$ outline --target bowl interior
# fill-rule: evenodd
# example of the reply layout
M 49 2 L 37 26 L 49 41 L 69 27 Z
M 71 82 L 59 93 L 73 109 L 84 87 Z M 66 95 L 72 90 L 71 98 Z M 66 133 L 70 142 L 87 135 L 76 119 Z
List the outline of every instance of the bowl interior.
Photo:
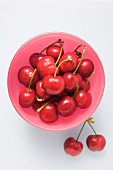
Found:
M 104 73 L 103 67 L 100 60 L 98 56 L 92 48 L 92 47 L 87 44 L 86 42 L 79 38 L 75 36 L 66 33 L 62 33 L 56 32 L 58 33 L 48 33 L 37 36 L 33 38 L 27 42 L 18 50 L 13 59 L 10 65 L 9 71 L 8 74 L 8 90 L 11 101 L 14 107 L 19 114 L 28 122 L 33 125 L 37 127 L 45 130 L 56 131 L 60 131 L 67 130 L 73 128 L 77 126 L 83 122 L 92 115 L 95 110 L 100 102 L 101 99 L 103 94 L 105 81 L 104 78 L 105 78 Z M 24 87 L 24 86 L 20 84 L 17 78 L 18 70 L 22 67 L 27 65 L 31 65 L 29 63 L 29 57 L 32 53 L 36 52 L 40 52 L 43 48 L 55 41 L 60 38 L 65 42 L 63 47 L 65 52 L 72 52 L 78 45 L 82 44 L 86 46 L 86 51 L 84 57 L 84 58 L 88 58 L 92 60 L 94 64 L 94 70 L 95 74 L 93 76 L 90 81 L 91 85 L 90 93 L 92 94 L 92 103 L 89 108 L 85 109 L 81 109 L 77 108 L 75 112 L 72 116 L 66 118 L 59 116 L 59 118 L 57 122 L 50 124 L 42 122 L 39 117 L 32 108 L 26 108 L 28 109 L 23 108 L 19 105 L 18 98 L 20 90 Z M 82 47 L 81 50 L 83 49 Z

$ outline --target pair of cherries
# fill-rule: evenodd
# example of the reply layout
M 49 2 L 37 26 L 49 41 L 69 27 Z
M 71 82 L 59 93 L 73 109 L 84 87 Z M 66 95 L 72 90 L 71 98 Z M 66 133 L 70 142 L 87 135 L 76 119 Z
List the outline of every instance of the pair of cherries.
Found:
M 83 109 L 89 107 L 92 101 L 92 96 L 88 91 L 90 88 L 90 84 L 89 79 L 94 73 L 94 67 L 93 62 L 89 59 L 83 59 L 84 54 L 86 49 L 84 48 L 82 53 L 78 52 L 78 48 L 82 46 L 80 44 L 73 52 L 69 52 L 64 54 L 63 45 L 64 42 L 59 39 L 44 49 L 39 53 L 35 53 L 30 56 L 29 61 L 31 66 L 25 66 L 20 69 L 18 73 L 18 81 L 26 87 L 21 90 L 19 94 L 19 102 L 21 106 L 25 108 L 32 107 L 35 111 L 39 113 L 41 120 L 47 123 L 53 123 L 58 119 L 59 115 L 65 117 L 72 115 L 76 109 L 76 107 Z M 41 53 L 46 49 L 46 55 Z M 59 44 L 60 45 L 56 45 L 56 43 Z
M 79 155 L 83 150 L 83 146 L 82 142 L 78 141 L 79 138 L 82 131 L 84 127 L 86 122 L 88 122 L 88 123 L 94 132 L 96 134 L 92 135 L 89 135 L 86 140 L 87 148 L 88 146 L 89 150 L 96 152 L 94 151 L 102 151 L 104 148 L 106 144 L 106 140 L 104 136 L 96 133 L 92 125 L 90 124 L 95 122 L 92 120 L 94 119 L 90 118 L 85 122 L 84 123 L 82 127 L 76 140 L 72 137 L 70 137 L 67 139 L 66 140 L 64 143 L 64 150 L 68 155 L 75 156 Z

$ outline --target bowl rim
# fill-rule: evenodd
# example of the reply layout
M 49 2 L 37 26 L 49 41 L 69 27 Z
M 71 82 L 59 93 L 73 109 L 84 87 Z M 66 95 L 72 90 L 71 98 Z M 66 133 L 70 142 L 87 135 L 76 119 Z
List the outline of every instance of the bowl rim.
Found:
M 51 32 L 46 32 L 39 34 L 35 36 L 34 36 L 21 45 L 20 47 L 14 55 L 10 62 L 8 71 L 7 80 L 7 88 L 10 100 L 14 108 L 19 115 L 27 122 L 31 125 L 36 127 L 37 128 L 48 131 L 60 132 L 69 130 L 75 128 L 80 125 L 88 119 L 94 112 L 99 105 L 103 95 L 105 88 L 105 74 L 103 66 L 101 61 L 98 55 L 92 47 L 87 42 L 81 38 L 80 38 L 77 36 L 70 33 L 64 32 L 55 31 Z M 96 102 L 98 104 L 95 104 L 90 113 L 85 116 L 82 120 L 73 125 L 67 126 L 68 127 L 54 129 L 53 125 L 51 129 L 49 128 L 44 127 L 36 124 L 25 117 L 21 114 L 20 113 L 14 103 L 13 98 L 12 100 L 9 84 L 9 76 L 11 71 L 11 67 L 13 63 L 14 59 L 15 61 L 16 56 L 26 44 L 27 44 L 31 41 L 41 36 L 47 35 L 51 34 L 49 35 L 54 34 L 62 34 L 68 36 L 70 36 L 84 42 L 85 43 L 91 48 L 89 49 L 92 49 L 96 56 L 98 56 L 98 59 L 101 65 L 101 70 L 103 74 L 103 82 L 101 86 L 101 91 L 99 96 Z

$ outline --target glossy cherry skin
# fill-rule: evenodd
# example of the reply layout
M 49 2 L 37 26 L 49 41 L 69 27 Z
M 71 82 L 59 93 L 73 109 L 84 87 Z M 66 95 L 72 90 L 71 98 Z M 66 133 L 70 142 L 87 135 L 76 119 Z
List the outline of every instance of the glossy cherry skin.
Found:
M 32 89 L 31 88 L 28 92 L 28 88 L 24 88 L 20 91 L 19 96 L 19 103 L 21 107 L 26 108 L 30 107 L 34 104 L 36 96 L 35 93 L 36 92 Z
M 34 68 L 37 68 L 37 64 L 40 59 L 46 55 L 38 53 L 34 53 L 29 57 L 29 61 L 30 65 Z
M 49 47 L 48 47 L 46 51 L 46 53 L 48 56 L 52 56 L 56 61 L 58 57 L 59 56 L 61 47 L 57 45 L 53 45 Z M 64 53 L 63 47 L 62 49 L 62 54 L 61 55 L 65 54 Z
M 57 95 L 61 94 L 64 90 L 65 86 L 65 84 L 64 80 L 62 76 L 56 76 L 56 77 L 49 75 L 45 76 L 42 80 L 42 86 L 45 92 L 50 95 Z
M 106 140 L 105 140 L 104 136 L 100 135 L 95 136 L 97 135 L 89 135 L 86 141 L 86 143 L 88 147 L 91 151 L 99 151 L 103 150 L 106 144 Z
M 42 86 L 42 80 L 39 80 L 36 84 L 36 93 L 39 98 L 45 100 L 43 101 L 48 100 L 52 97 L 51 96 L 47 94 L 44 90 Z
M 82 78 L 80 74 L 75 74 L 68 72 L 64 74 L 63 77 L 65 81 L 65 90 L 69 92 L 75 92 L 77 87 L 76 86 L 77 84 L 80 88 L 82 83 Z
M 34 69 L 29 66 L 25 66 L 21 68 L 18 73 L 18 78 L 19 82 L 25 86 L 27 86 L 28 88 L 31 79 L 34 73 Z M 31 87 L 35 87 L 34 86 L 39 79 L 39 75 L 37 71 L 36 72 L 32 81 Z
M 82 152 L 83 148 L 83 144 L 81 142 L 77 141 L 72 137 L 70 137 L 67 139 L 66 140 L 64 143 L 64 149 L 66 153 L 72 156 L 76 156 L 80 154 Z
M 93 62 L 89 59 L 83 59 L 77 71 L 83 78 L 88 78 L 94 70 L 94 66 Z
M 71 96 L 66 96 L 64 97 L 58 102 L 57 107 L 58 114 L 64 117 L 67 117 L 73 114 L 76 109 L 76 104 L 74 100 Z
M 84 109 L 90 106 L 92 101 L 92 97 L 90 93 L 83 90 L 79 90 L 74 98 L 75 101 L 77 106 L 82 109 Z
M 37 68 L 41 78 L 45 77 L 47 75 L 54 75 L 56 68 L 55 61 L 53 57 L 49 56 L 46 56 L 44 57 L 38 61 L 37 66 Z
M 58 63 L 60 64 L 61 62 L 67 59 L 71 59 L 74 61 L 68 61 L 63 63 L 60 67 L 60 71 L 64 73 L 69 72 L 70 72 L 74 71 L 76 67 L 78 64 L 78 58 L 76 54 L 69 52 L 70 53 L 65 53 L 60 59 Z
M 57 110 L 56 109 L 56 105 L 52 102 L 49 103 L 43 108 L 42 109 L 39 113 L 39 116 L 42 121 L 46 123 L 53 123 L 57 121 L 58 117 Z
M 87 85 L 86 85 L 87 79 L 82 79 L 82 81 L 80 89 L 83 90 L 84 90 L 85 85 L 86 87 L 85 90 L 86 92 L 90 90 L 90 82 L 88 81 Z

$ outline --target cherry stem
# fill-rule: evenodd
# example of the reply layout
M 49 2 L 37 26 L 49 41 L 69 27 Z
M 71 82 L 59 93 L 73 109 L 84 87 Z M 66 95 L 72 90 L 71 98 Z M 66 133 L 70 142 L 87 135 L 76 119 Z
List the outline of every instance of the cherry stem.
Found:
M 82 45 L 81 43 L 80 45 L 76 47 L 76 48 L 73 52 L 73 53 L 77 51 L 77 49 L 81 47 Z
M 82 55 L 78 64 L 74 72 L 72 73 L 75 74 L 76 73 L 81 63 L 84 56 L 85 50 L 86 52 L 86 47 L 84 45 L 84 48 L 82 52 Z
M 95 123 L 92 117 L 88 119 L 87 118 L 86 122 Z
M 55 61 L 55 65 L 57 65 L 62 53 L 62 48 L 63 44 L 60 44 L 60 52 L 56 62 Z
M 57 43 L 64 43 L 60 40 L 62 39 L 58 39 L 58 40 L 54 42 L 48 46 L 43 49 L 40 53 L 41 55 L 43 51 L 44 51 L 49 47 Z
M 51 99 L 43 105 L 38 109 L 37 110 L 38 113 L 49 103 L 55 99 L 53 98 Z
M 30 90 L 30 88 L 35 74 L 37 70 L 38 69 L 34 69 L 33 75 L 32 76 L 30 80 L 30 82 L 28 88 L 28 93 Z
M 84 91 L 85 91 L 89 81 L 90 81 L 91 77 L 95 74 L 94 73 L 93 71 L 87 80 L 84 87 Z
M 88 122 L 88 123 L 92 129 L 96 136 L 97 136 L 97 134 L 90 122 Z
M 58 65 L 58 66 L 55 71 L 54 76 L 55 78 L 57 73 L 57 72 L 59 68 L 64 62 L 68 62 L 68 61 L 72 62 L 74 60 L 69 58 L 68 58 L 64 60 Z
M 36 95 L 36 100 L 40 102 L 43 102 L 45 100 L 43 99 L 42 99 L 37 96 Z
M 76 84 L 76 90 L 72 98 L 74 98 L 75 97 L 77 93 L 79 88 L 78 84 Z
M 86 123 L 85 121 L 80 131 L 76 140 L 77 142 L 81 134 Z

